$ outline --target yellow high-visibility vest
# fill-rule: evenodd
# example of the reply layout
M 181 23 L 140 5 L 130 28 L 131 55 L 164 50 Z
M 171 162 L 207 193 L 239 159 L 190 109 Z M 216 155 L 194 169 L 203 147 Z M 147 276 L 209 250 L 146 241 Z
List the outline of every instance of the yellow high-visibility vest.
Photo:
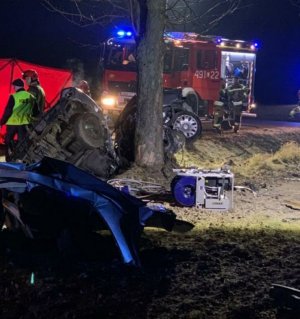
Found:
M 20 91 L 13 94 L 12 95 L 14 99 L 14 104 L 13 111 L 6 124 L 9 125 L 25 125 L 30 123 L 31 122 L 31 118 L 33 106 L 35 102 L 33 95 L 26 91 Z

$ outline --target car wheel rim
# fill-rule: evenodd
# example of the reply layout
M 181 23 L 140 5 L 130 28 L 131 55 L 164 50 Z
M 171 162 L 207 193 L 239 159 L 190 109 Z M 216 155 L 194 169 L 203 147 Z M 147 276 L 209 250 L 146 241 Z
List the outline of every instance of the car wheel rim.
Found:
M 193 137 L 197 132 L 198 130 L 198 124 L 195 118 L 189 115 L 180 115 L 176 120 L 173 125 L 174 129 L 177 129 L 183 132 L 186 137 L 189 138 Z

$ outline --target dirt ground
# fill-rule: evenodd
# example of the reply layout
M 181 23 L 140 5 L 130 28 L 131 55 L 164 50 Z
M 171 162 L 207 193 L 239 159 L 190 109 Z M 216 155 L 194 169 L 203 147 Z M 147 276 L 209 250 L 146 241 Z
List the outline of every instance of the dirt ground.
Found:
M 248 187 L 234 191 L 234 207 L 230 212 L 178 207 L 171 202 L 164 204 L 175 212 L 178 218 L 192 222 L 195 226 L 191 232 L 183 234 L 146 229 L 141 241 L 140 254 L 143 266 L 141 270 L 129 269 L 122 264 L 117 253 L 113 252 L 105 259 L 88 261 L 58 260 L 45 262 L 45 255 L 32 259 L 2 251 L 0 258 L 0 318 L 144 318 L 250 319 L 300 318 L 300 314 L 278 309 L 270 296 L 272 283 L 283 284 L 300 290 L 300 128 L 262 129 L 244 126 L 238 134 L 226 131 L 222 137 L 211 131 L 204 132 L 203 137 L 177 155 L 177 162 L 180 167 L 216 168 L 226 165 L 235 173 L 235 185 Z M 168 185 L 172 175 L 146 177 L 141 170 L 135 168 L 121 176 L 153 181 Z

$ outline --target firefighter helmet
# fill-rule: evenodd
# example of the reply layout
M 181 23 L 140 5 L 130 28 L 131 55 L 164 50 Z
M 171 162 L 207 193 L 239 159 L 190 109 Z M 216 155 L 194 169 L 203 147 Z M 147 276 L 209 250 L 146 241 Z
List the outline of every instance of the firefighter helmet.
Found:
M 33 80 L 38 80 L 38 73 L 34 70 L 31 69 L 24 71 L 22 75 L 23 79 L 28 78 L 26 77 L 30 77 L 32 81 Z

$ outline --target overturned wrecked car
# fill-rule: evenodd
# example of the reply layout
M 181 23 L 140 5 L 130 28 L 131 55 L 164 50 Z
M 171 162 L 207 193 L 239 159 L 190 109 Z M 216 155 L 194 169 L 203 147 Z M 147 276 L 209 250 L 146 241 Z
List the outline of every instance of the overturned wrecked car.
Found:
M 18 161 L 29 164 L 38 162 L 46 156 L 69 162 L 77 166 L 102 178 L 107 178 L 115 173 L 118 167 L 118 160 L 115 154 L 111 135 L 100 107 L 96 104 L 94 100 L 80 90 L 72 87 L 64 89 L 59 100 L 28 133 L 25 139 L 15 147 L 10 153 L 8 160 L 13 162 Z
M 110 230 L 120 251 L 124 263 L 135 266 L 139 266 L 140 262 L 138 254 L 138 241 L 143 228 L 148 226 L 162 228 L 169 231 L 174 230 L 185 232 L 191 229 L 193 225 L 187 222 L 177 220 L 175 214 L 170 210 L 148 206 L 139 199 L 121 191 L 92 175 L 72 165 L 62 161 L 46 157 L 41 161 L 31 165 L 16 163 L 0 163 L 0 184 L 2 205 L 0 205 L 0 214 L 1 228 L 5 224 L 6 228 L 16 231 L 23 231 L 24 235 L 33 239 L 47 237 L 55 239 L 59 244 L 67 232 L 71 241 L 75 238 L 80 241 L 88 232 L 104 230 Z

